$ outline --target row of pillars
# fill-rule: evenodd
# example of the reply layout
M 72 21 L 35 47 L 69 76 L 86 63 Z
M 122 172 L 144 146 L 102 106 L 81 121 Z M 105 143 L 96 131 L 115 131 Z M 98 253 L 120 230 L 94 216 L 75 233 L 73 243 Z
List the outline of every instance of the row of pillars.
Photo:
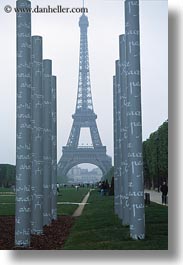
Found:
M 145 238 L 145 226 L 144 203 L 144 192 L 143 169 L 142 142 L 142 126 L 141 103 L 141 85 L 140 62 L 140 41 L 139 18 L 139 0 L 125 0 L 125 34 L 119 36 L 119 59 L 115 63 L 115 76 L 113 77 L 114 121 L 114 172 L 115 212 L 121 220 L 123 225 L 129 225 L 131 238 L 136 240 Z
M 56 77 L 52 75 L 52 60 L 43 60 L 42 36 L 31 36 L 31 13 L 17 13 L 17 19 L 16 23 L 17 29 L 17 107 L 16 164 L 16 208 L 15 231 L 15 246 L 27 247 L 30 246 L 30 240 L 31 234 L 43 234 L 43 225 L 49 225 L 53 220 L 57 219 L 57 138 L 56 107 Z M 26 0 L 17 0 L 17 8 L 31 8 L 31 2 Z

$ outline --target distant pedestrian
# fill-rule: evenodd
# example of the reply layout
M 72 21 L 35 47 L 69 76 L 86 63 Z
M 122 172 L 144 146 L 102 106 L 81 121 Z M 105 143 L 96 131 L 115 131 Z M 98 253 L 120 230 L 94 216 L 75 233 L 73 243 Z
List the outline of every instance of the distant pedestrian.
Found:
M 163 182 L 163 185 L 161 186 L 162 198 L 162 204 L 165 204 L 166 206 L 167 202 L 167 197 L 168 191 L 168 187 L 166 183 L 167 182 Z
M 114 194 L 114 177 L 112 177 L 110 189 L 109 194 L 111 196 L 115 195 Z
M 105 182 L 103 181 L 100 186 L 101 196 L 104 196 L 105 184 Z
M 105 190 L 104 195 L 109 195 L 109 187 L 110 189 L 109 184 L 107 179 L 105 182 Z

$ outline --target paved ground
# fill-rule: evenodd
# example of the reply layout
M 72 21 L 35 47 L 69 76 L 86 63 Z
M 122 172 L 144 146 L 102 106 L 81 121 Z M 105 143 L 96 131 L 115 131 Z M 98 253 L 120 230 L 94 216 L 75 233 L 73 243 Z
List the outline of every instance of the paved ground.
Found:
M 87 201 L 90 195 L 90 190 L 79 205 L 78 208 L 77 208 L 72 216 L 75 217 L 79 217 L 82 213 L 84 208 L 87 203 Z
M 84 203 L 80 202 L 82 203 L 70 202 L 57 202 L 57 205 L 60 205 L 58 204 L 63 205 L 84 205 L 89 203 Z
M 163 193 L 152 190 L 146 190 L 146 188 L 144 192 L 146 193 L 150 193 L 150 201 L 160 204 L 162 204 L 162 194 Z

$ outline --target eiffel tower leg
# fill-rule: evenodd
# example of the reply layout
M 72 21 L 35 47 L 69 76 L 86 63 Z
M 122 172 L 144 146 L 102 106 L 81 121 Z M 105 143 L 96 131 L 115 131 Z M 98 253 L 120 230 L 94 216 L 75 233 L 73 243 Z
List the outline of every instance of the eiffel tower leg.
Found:
M 43 234 L 43 135 L 42 120 L 43 116 L 42 87 L 42 37 L 38 36 L 33 36 L 32 39 L 32 167 L 31 190 L 32 199 L 31 216 L 31 234 Z
M 17 13 L 16 17 L 17 21 L 16 29 L 17 31 L 17 115 L 16 120 L 17 124 L 16 129 L 16 197 L 15 230 L 15 246 L 26 247 L 30 246 L 30 226 L 31 200 L 30 196 L 31 172 L 31 13 Z M 31 3 L 26 0 L 16 1 L 17 8 L 31 8 Z
M 78 126 L 74 121 L 73 124 L 70 135 L 68 141 L 67 146 L 77 147 L 79 142 L 80 130 L 80 126 Z
M 52 64 L 51 60 L 43 60 L 43 89 L 44 93 L 43 106 L 44 113 L 43 122 L 44 127 L 43 132 L 43 159 L 44 163 L 43 170 L 43 225 L 49 225 L 51 222 L 51 186 L 52 164 L 52 145 L 51 138 L 52 134 L 51 107 L 51 84 L 52 68 Z
M 98 130 L 96 123 L 96 121 L 95 121 L 91 123 L 90 131 L 92 140 L 93 146 L 101 146 L 102 144 Z
M 125 23 L 126 45 L 126 53 L 128 65 L 127 69 L 127 73 L 128 91 L 127 93 L 129 105 L 128 108 L 128 126 L 129 124 L 128 137 L 129 146 L 128 152 L 129 174 L 129 189 L 130 211 L 130 234 L 133 239 L 144 239 L 145 236 L 144 197 L 143 165 L 142 146 L 142 132 L 141 109 L 141 91 L 140 68 L 140 47 L 139 24 L 139 0 L 126 0 L 125 5 Z

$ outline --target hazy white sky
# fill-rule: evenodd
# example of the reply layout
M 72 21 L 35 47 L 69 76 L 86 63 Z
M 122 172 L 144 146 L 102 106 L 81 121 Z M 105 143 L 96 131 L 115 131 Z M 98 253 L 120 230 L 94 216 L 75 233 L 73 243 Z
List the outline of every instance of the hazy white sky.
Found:
M 119 56 L 119 35 L 124 33 L 124 1 L 120 0 L 86 0 L 86 6 L 89 11 L 88 15 L 90 25 L 88 33 L 91 85 L 94 108 L 95 112 L 98 116 L 97 123 L 99 131 L 103 144 L 107 146 L 107 151 L 109 155 L 113 155 L 113 132 L 112 93 L 113 89 L 112 84 L 112 77 L 115 71 L 114 66 L 114 62 Z M 155 131 L 168 117 L 168 15 L 167 0 L 140 0 L 141 51 L 142 98 L 143 124 L 143 139 L 148 138 L 151 132 Z M 57 76 L 58 134 L 58 159 L 60 159 L 62 146 L 66 144 L 72 125 L 72 115 L 75 110 L 77 92 L 79 55 L 79 42 L 80 32 L 78 24 L 80 14 L 32 14 L 32 35 L 39 35 L 43 36 L 44 53 L 44 59 L 53 59 L 53 74 Z M 8 4 L 14 7 L 16 0 L 1 0 L 0 5 L 0 34 L 1 38 L 0 47 L 1 68 L 0 83 L 0 158 L 0 163 L 8 163 L 15 164 L 16 114 L 16 28 L 16 17 L 14 11 L 8 14 L 4 12 L 4 6 Z M 62 5 L 64 7 L 79 7 L 83 4 L 81 0 L 32 0 L 32 7 L 38 5 L 42 7 Z

